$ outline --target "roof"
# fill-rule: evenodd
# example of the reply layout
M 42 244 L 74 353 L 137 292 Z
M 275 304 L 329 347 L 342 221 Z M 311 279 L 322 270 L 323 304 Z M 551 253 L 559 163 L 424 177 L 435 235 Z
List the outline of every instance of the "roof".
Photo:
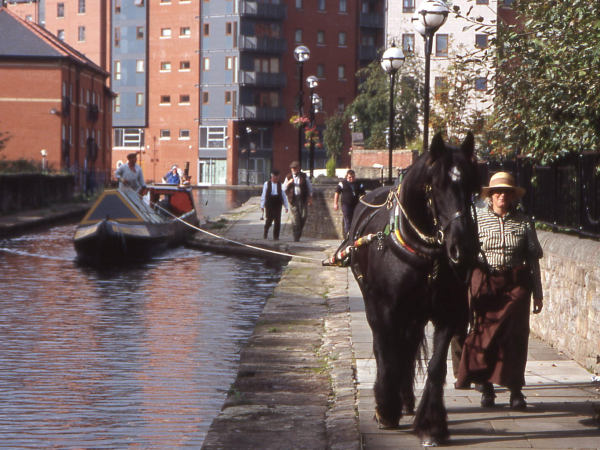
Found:
M 34 59 L 42 58 L 47 59 L 67 59 L 85 66 L 108 77 L 108 73 L 85 56 L 36 23 L 22 19 L 7 9 L 0 6 L 0 59 L 13 58 L 25 59 L 29 58 Z

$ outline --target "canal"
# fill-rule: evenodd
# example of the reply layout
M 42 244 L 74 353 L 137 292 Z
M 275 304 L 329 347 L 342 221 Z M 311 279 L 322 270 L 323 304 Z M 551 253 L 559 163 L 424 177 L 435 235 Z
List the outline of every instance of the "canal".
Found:
M 200 447 L 213 418 L 218 413 L 236 373 L 239 351 L 250 335 L 266 299 L 272 292 L 280 277 L 282 268 L 257 259 L 226 257 L 183 248 L 175 249 L 145 264 L 116 270 L 97 271 L 77 265 L 72 242 L 75 225 L 67 225 L 36 233 L 0 241 L 0 440 L 2 448 L 119 448 L 130 446 L 145 448 Z M 205 215 L 214 218 L 224 209 L 238 205 L 234 194 L 205 191 L 199 195 L 205 204 Z

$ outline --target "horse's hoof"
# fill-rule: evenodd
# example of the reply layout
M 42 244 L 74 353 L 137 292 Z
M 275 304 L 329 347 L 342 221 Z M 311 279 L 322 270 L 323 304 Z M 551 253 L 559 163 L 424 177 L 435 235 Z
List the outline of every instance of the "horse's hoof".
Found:
M 377 410 L 375 412 L 374 419 L 377 423 L 379 429 L 397 429 L 399 426 L 399 421 L 395 421 L 395 422 L 387 420 L 381 416 Z
M 425 447 L 436 447 L 440 444 L 434 439 L 432 438 L 422 439 L 422 446 Z

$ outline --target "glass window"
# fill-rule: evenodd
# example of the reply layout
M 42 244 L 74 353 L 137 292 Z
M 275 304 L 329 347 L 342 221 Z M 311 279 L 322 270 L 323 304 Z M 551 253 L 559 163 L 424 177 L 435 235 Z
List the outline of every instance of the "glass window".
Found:
M 325 32 L 323 31 L 317 31 L 317 44 L 322 45 L 326 44 L 325 43 Z
M 295 0 L 295 5 L 296 9 L 302 9 L 303 5 L 303 0 Z
M 64 3 L 60 2 L 62 3 L 57 3 L 57 17 L 60 18 L 64 17 L 64 11 L 65 11 L 64 7 Z
M 144 102 L 144 94 L 142 93 L 136 93 L 136 106 L 143 106 Z
M 80 42 L 84 42 L 86 38 L 85 33 L 86 35 L 85 30 L 86 32 L 85 26 L 79 26 L 78 29 L 78 41 Z
M 171 100 L 170 95 L 161 95 L 160 98 L 160 104 L 166 105 L 171 103 Z
M 232 22 L 226 22 L 225 33 L 227 35 L 231 35 L 233 30 L 233 27 Z
M 190 95 L 186 94 L 181 94 L 179 97 L 179 104 L 190 104 Z
M 84 14 L 86 11 L 86 5 L 85 0 L 78 0 L 78 13 L 80 14 Z
M 443 100 L 447 99 L 449 87 L 448 82 L 446 77 L 435 77 L 434 86 L 434 94 L 435 98 Z
M 161 35 L 160 33 L 161 38 L 170 38 L 172 34 L 171 29 L 172 28 L 162 28 L 161 31 Z
M 190 27 L 180 27 L 180 30 L 179 37 L 182 37 L 187 38 L 191 36 L 191 31 Z
M 487 79 L 484 77 L 479 77 L 475 79 L 475 86 L 476 90 L 481 91 L 486 91 L 487 89 Z
M 170 129 L 161 129 L 160 132 L 160 139 L 168 140 L 171 136 L 170 131 Z
M 414 34 L 410 33 L 406 34 L 402 34 L 402 44 L 403 52 L 406 54 L 410 54 L 414 53 L 415 43 L 415 39 Z
M 230 104 L 232 99 L 232 95 L 231 91 L 225 91 L 225 104 Z
M 208 104 L 209 102 L 209 93 L 207 92 L 203 92 L 202 95 L 202 100 L 203 104 Z
M 185 140 L 189 140 L 190 138 L 190 130 L 188 129 L 180 129 L 179 132 L 179 139 Z
M 345 67 L 344 65 L 340 65 L 339 67 L 338 65 L 338 79 L 340 80 L 344 80 L 345 78 Z
M 415 1 L 413 0 L 403 0 L 403 12 L 406 13 L 413 13 L 415 9 Z
M 346 32 L 339 32 L 338 35 L 338 45 L 341 46 L 346 46 L 346 41 L 347 43 L 346 36 L 347 38 Z
M 323 64 L 319 64 L 317 65 L 316 76 L 319 78 L 324 78 L 325 74 L 325 68 Z
M 61 29 L 57 31 L 57 38 L 62 41 L 66 40 L 65 39 L 65 34 L 64 30 Z
M 317 5 L 317 9 L 320 11 L 325 11 L 326 7 L 326 0 L 318 0 Z
M 171 71 L 171 63 L 168 61 L 162 61 L 160 64 L 160 71 Z
M 229 56 L 226 56 L 225 59 L 225 69 L 228 70 L 232 70 L 233 68 L 233 57 Z
M 435 56 L 442 57 L 447 57 L 448 55 L 448 35 L 446 34 L 437 34 L 436 37 L 436 43 Z
M 210 59 L 208 57 L 204 57 L 206 58 L 203 58 L 203 70 L 205 71 L 209 71 L 210 69 Z
M 136 59 L 136 72 L 141 73 L 145 72 L 144 71 L 144 62 L 146 62 L 142 59 L 138 59 L 137 61 Z
M 114 63 L 114 79 L 116 80 L 120 80 L 121 78 L 121 64 L 120 60 L 115 60 Z
M 339 0 L 339 12 L 347 12 L 347 0 Z
M 179 71 L 189 71 L 190 69 L 190 61 L 180 61 Z
M 200 148 L 219 148 L 226 149 L 226 141 L 227 131 L 226 127 L 200 127 Z
M 114 98 L 113 105 L 113 110 L 115 113 L 119 113 L 120 111 L 121 98 L 119 93 L 117 93 Z
M 296 43 L 302 43 L 303 35 L 302 29 L 297 29 L 295 30 L 294 39 Z
M 120 14 L 121 12 L 121 0 L 114 0 L 114 10 L 115 14 Z
M 143 40 L 144 38 L 144 28 L 143 26 L 140 26 L 136 27 L 136 39 L 139 40 Z
M 487 48 L 488 46 L 488 35 L 484 34 L 476 34 L 475 39 L 475 46 L 478 48 Z
M 121 38 L 120 27 L 115 27 L 114 30 L 114 45 L 115 47 L 119 47 Z

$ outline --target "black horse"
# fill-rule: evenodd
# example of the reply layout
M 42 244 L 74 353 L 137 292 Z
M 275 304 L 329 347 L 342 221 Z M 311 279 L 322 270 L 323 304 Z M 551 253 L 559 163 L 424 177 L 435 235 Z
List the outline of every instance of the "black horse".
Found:
M 474 155 L 474 137 L 470 132 L 460 147 L 446 145 L 439 134 L 433 138 L 429 151 L 423 154 L 408 170 L 399 188 L 382 187 L 365 196 L 355 212 L 349 236 L 354 241 L 363 238 L 350 252 L 350 266 L 363 294 L 367 319 L 373 333 L 373 348 L 377 366 L 377 374 L 374 389 L 376 404 L 376 418 L 380 427 L 391 428 L 397 427 L 403 411 L 414 412 L 414 376 L 419 350 L 424 341 L 424 327 L 430 319 L 434 325 L 433 352 L 427 368 L 427 378 L 423 394 L 414 421 L 414 428 L 424 445 L 434 445 L 448 438 L 447 415 L 443 400 L 443 388 L 447 370 L 446 361 L 449 344 L 453 335 L 465 332 L 468 320 L 467 273 L 474 262 L 478 247 L 477 237 L 470 209 L 472 196 L 480 187 Z M 369 245 L 360 245 L 367 240 Z

